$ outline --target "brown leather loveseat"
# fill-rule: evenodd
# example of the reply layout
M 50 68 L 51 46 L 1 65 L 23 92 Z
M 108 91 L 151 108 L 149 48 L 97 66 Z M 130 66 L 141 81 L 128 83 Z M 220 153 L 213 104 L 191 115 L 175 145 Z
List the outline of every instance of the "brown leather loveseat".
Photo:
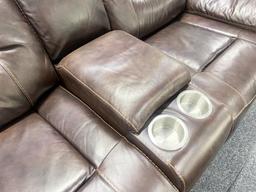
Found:
M 189 191 L 220 148 L 235 130 L 235 125 L 255 98 L 256 92 L 256 23 L 255 11 L 256 5 L 254 0 L 239 0 L 235 3 L 229 0 L 75 0 L 0 0 L 0 185 L 0 192 L 124 192 L 177 192 Z

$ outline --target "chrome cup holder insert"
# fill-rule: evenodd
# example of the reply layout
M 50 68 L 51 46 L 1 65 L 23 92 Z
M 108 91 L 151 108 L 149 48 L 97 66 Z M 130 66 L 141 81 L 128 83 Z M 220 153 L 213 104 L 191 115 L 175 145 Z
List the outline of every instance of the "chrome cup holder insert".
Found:
M 160 115 L 156 117 L 155 117 L 149 125 L 148 130 L 148 132 L 150 139 L 154 145 L 163 150 L 169 151 L 173 151 L 177 150 L 181 148 L 185 145 L 188 140 L 189 135 L 187 127 L 183 121 L 176 117 L 171 115 Z
M 177 104 L 179 109 L 185 114 L 196 119 L 203 119 L 208 117 L 212 112 L 212 104 L 208 97 L 202 93 L 198 91 L 194 90 L 186 90 L 179 94 L 179 95 L 177 98 Z

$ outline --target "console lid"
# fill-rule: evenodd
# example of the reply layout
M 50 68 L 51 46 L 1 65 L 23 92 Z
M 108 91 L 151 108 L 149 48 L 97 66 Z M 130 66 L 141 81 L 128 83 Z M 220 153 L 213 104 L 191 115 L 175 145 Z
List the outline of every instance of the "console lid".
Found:
M 125 134 L 129 131 L 133 131 L 135 133 L 139 133 L 148 119 L 153 113 L 158 108 L 167 100 L 188 83 L 190 79 L 189 73 L 183 65 L 154 48 L 132 36 L 127 33 L 119 31 L 113 31 L 95 40 L 72 53 L 62 60 L 57 67 L 59 73 L 65 86 L 93 109 L 105 120 L 115 128 Z

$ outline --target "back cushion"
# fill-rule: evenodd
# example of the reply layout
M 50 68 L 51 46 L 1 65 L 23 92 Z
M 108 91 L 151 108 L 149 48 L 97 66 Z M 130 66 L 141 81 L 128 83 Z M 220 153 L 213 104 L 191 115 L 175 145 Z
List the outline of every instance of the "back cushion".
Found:
M 16 0 L 26 16 L 27 16 L 31 23 L 39 34 L 44 43 L 47 50 L 53 61 L 59 60 L 67 54 L 77 48 L 91 40 L 107 32 L 110 28 L 109 23 L 104 6 L 102 0 Z
M 231 22 L 238 25 L 243 25 L 243 27 L 252 29 L 252 30 L 256 31 L 256 1 L 254 0 L 188 0 L 187 3 L 187 8 L 189 12 L 211 17 L 221 20 L 225 22 Z
M 116 29 L 123 30 L 135 36 L 142 38 L 146 36 L 155 31 L 169 22 L 181 12 L 185 8 L 185 4 L 186 0 L 104 0 L 105 6 L 107 10 L 110 20 L 112 29 Z
M 20 13 L 13 1 L 7 0 L 0 0 L 0 127 L 29 110 L 35 103 L 42 94 L 53 86 L 57 80 L 56 75 L 47 55 L 40 45 L 37 38 L 35 37 L 33 32 Z

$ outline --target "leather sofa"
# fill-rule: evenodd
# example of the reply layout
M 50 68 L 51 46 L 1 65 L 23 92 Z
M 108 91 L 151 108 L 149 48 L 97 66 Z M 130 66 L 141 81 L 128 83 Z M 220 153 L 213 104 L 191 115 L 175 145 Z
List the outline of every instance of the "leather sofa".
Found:
M 0 0 L 0 178 L 0 192 L 24 192 L 33 191 L 62 192 L 66 191 L 91 192 L 164 192 L 189 191 L 220 148 L 235 130 L 235 125 L 255 98 L 256 92 L 256 26 L 255 13 L 256 3 L 252 0 L 234 2 L 229 0 L 129 0 L 61 0 Z M 175 150 L 164 150 L 151 141 L 150 126 L 160 116 L 174 117 L 186 127 L 187 142 Z M 190 111 L 183 111 L 179 104 L 184 93 L 198 93 L 209 103 L 209 115 L 197 119 Z M 206 105 L 199 102 L 191 103 L 196 106 L 203 106 L 201 113 L 206 109 Z

